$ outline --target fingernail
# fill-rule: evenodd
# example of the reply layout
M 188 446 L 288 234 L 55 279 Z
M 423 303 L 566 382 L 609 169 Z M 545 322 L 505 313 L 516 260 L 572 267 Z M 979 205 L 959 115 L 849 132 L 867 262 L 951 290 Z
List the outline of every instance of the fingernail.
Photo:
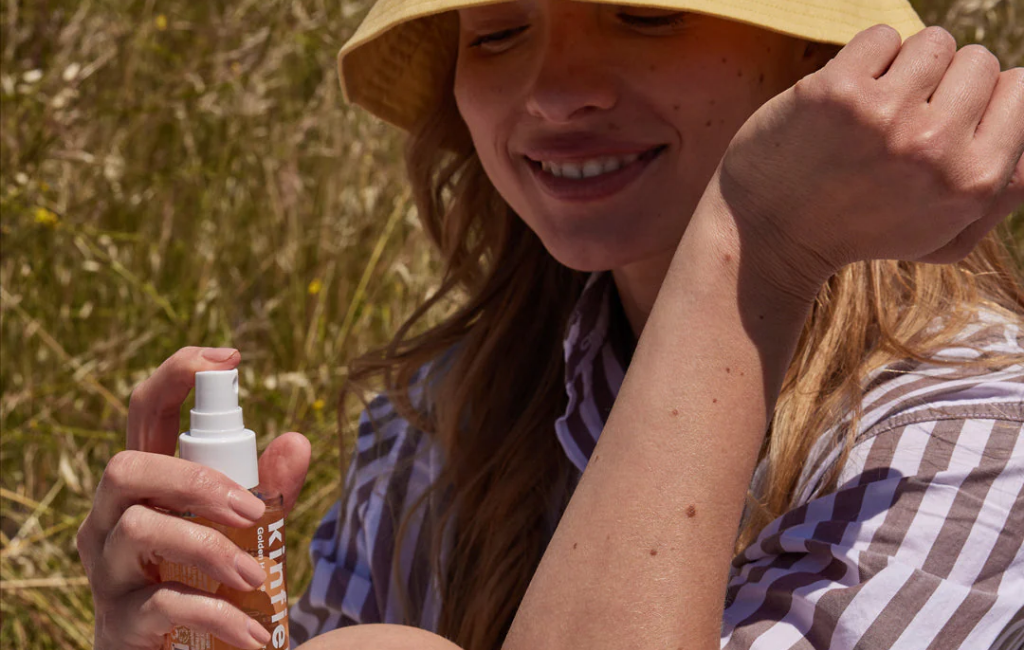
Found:
M 254 620 L 250 619 L 247 624 L 250 635 L 254 640 L 262 646 L 265 646 L 271 639 L 271 634 L 262 626 Z
M 256 588 L 264 584 L 267 576 L 258 561 L 248 554 L 240 553 L 236 556 L 235 565 L 238 572 L 241 576 L 252 588 Z
M 238 350 L 231 348 L 219 347 L 221 348 L 204 348 L 201 353 L 202 356 L 209 361 L 217 363 L 225 362 L 233 356 Z
M 265 513 L 265 504 L 258 498 L 247 491 L 237 490 L 232 490 L 228 496 L 229 504 L 232 510 L 239 515 L 255 523 Z

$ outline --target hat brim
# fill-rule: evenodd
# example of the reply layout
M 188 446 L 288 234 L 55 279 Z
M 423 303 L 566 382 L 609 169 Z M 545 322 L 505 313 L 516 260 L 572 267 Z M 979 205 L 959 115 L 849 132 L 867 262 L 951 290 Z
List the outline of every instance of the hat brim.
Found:
M 345 99 L 363 107 L 380 118 L 405 130 L 412 129 L 437 102 L 442 83 L 454 64 L 458 46 L 458 9 L 497 3 L 508 0 L 377 0 L 356 32 L 338 53 L 338 71 Z M 663 8 L 705 14 L 749 24 L 791 36 L 822 43 L 845 44 L 861 31 L 879 23 L 890 25 L 905 39 L 924 28 L 924 24 L 907 0 L 788 0 L 784 3 L 773 0 L 587 0 L 596 3 Z

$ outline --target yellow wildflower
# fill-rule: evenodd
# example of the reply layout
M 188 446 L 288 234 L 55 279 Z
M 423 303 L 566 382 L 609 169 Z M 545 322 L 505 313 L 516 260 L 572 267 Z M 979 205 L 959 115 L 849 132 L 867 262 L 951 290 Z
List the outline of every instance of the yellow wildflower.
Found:
M 309 284 L 307 290 L 310 295 L 316 295 L 322 290 L 323 286 L 322 281 L 318 279 L 313 279 Z
M 312 403 L 312 408 L 317 411 L 322 411 L 325 406 L 325 401 L 319 398 Z
M 161 31 L 165 31 L 168 26 L 168 20 L 165 14 L 159 14 L 155 20 L 155 25 L 157 30 Z
M 57 224 L 59 220 L 58 216 L 53 212 L 43 207 L 37 207 L 34 212 L 34 219 L 37 224 L 53 227 Z

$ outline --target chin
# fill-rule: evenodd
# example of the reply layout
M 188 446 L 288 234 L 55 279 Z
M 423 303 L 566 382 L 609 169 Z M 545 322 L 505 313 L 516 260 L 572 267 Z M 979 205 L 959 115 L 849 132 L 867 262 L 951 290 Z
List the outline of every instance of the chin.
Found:
M 676 251 L 683 232 L 652 231 L 638 227 L 644 220 L 638 218 L 629 224 L 588 222 L 578 219 L 569 219 L 567 223 L 526 223 L 537 233 L 548 252 L 561 264 L 573 270 L 588 272 L 610 270 L 648 261 L 663 259 Z
M 632 250 L 621 242 L 597 243 L 590 243 L 583 245 L 563 242 L 551 246 L 545 241 L 545 247 L 552 256 L 561 264 L 571 269 L 582 272 L 607 271 L 643 261 L 656 253 L 652 251 L 647 254 L 637 250 Z

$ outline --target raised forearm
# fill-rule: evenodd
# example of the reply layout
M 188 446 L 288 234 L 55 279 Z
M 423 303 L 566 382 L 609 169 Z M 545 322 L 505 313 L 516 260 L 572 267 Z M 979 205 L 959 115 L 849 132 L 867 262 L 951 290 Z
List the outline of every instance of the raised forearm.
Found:
M 745 496 L 761 442 L 811 301 L 778 291 L 761 279 L 763 268 L 742 243 L 714 182 L 688 227 L 642 335 L 618 398 L 589 464 L 522 603 L 503 650 L 692 649 L 717 648 L 729 563 Z

